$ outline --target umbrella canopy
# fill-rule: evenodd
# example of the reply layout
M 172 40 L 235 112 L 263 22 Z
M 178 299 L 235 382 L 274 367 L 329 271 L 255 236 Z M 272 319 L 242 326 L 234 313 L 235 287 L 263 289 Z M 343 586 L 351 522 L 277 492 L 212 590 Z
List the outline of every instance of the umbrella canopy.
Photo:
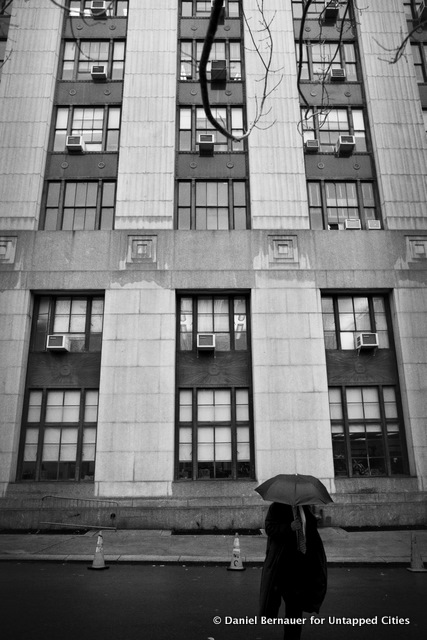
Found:
M 261 496 L 264 500 L 269 501 L 287 504 L 292 506 L 314 504 L 326 504 L 333 501 L 327 490 L 321 481 L 313 476 L 297 474 L 279 474 L 263 483 L 255 489 Z

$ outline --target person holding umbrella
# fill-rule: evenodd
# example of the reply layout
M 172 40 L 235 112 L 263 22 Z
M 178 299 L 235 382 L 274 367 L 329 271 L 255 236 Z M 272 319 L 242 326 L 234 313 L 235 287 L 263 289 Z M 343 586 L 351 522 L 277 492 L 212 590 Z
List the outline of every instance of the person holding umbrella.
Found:
M 265 500 L 273 502 L 268 511 L 265 523 L 265 529 L 268 537 L 266 555 L 262 572 L 260 591 L 260 616 L 277 618 L 282 598 L 285 603 L 286 617 L 289 622 L 285 626 L 285 640 L 297 640 L 301 637 L 303 612 L 318 613 L 325 596 L 327 587 L 327 568 L 324 547 L 317 530 L 317 521 L 308 505 L 332 503 L 332 499 L 323 484 L 312 476 L 281 474 L 267 481 L 255 489 Z

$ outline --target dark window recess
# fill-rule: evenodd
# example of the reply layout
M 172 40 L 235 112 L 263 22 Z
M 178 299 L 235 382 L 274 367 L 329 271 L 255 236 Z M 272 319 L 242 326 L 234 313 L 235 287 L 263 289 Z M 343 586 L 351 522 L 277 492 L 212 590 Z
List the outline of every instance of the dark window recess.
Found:
M 42 226 L 43 230 L 87 230 L 114 229 L 115 194 L 116 183 L 112 181 L 86 182 L 80 181 L 76 182 L 72 181 L 56 182 L 47 183 L 46 191 L 45 212 Z

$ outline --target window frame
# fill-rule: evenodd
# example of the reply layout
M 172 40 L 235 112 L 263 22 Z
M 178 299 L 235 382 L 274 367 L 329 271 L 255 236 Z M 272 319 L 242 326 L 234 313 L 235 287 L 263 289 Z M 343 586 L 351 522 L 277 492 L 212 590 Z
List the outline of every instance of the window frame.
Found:
M 244 77 L 244 66 L 243 43 L 241 39 L 236 38 L 226 39 L 215 40 L 212 46 L 206 68 L 206 75 L 208 82 L 211 82 L 211 61 L 218 59 L 225 59 L 227 71 L 227 82 L 242 82 Z M 198 67 L 204 43 L 204 41 L 200 40 L 183 38 L 179 40 L 178 63 L 178 77 L 180 82 L 193 82 L 198 80 Z M 224 54 L 225 58 L 220 58 L 217 54 L 217 50 L 223 46 L 224 48 Z M 233 57 L 234 44 L 238 46 L 239 57 Z M 232 75 L 232 66 L 237 64 L 236 68 L 241 69 L 239 73 Z M 183 69 L 187 68 L 191 64 L 191 73 L 183 73 Z M 183 50 L 187 47 L 187 51 Z
M 89 387 L 67 387 L 56 386 L 52 387 L 31 387 L 27 389 L 24 404 L 23 418 L 21 430 L 21 437 L 17 478 L 21 482 L 93 482 L 95 476 L 97 432 L 99 412 L 99 388 Z M 70 421 L 58 420 L 47 420 L 47 415 L 49 394 L 64 393 L 63 399 L 67 392 L 80 394 L 78 409 L 79 416 L 77 420 Z M 60 438 L 59 442 L 56 478 L 48 477 L 43 477 L 43 462 L 56 462 L 54 461 L 44 460 L 44 447 L 48 428 L 59 430 Z M 76 450 L 75 460 L 62 461 L 68 464 L 75 464 L 73 477 L 59 477 L 59 467 L 61 459 L 62 433 L 77 429 Z M 89 477 L 81 477 L 85 468 L 84 451 L 84 439 L 86 431 L 95 429 L 95 440 L 93 444 L 94 450 L 93 460 L 89 460 L 92 464 L 93 470 Z M 35 461 L 25 459 L 25 451 L 27 442 L 27 433 L 31 428 L 38 431 L 36 447 Z M 29 420 L 29 409 L 32 392 L 41 393 L 41 400 L 39 417 L 38 421 Z M 96 420 L 85 420 L 85 413 L 88 406 L 96 406 L 86 404 L 88 393 L 97 393 Z M 30 477 L 26 477 L 25 462 L 35 462 L 34 473 Z
M 355 350 L 354 341 L 356 334 L 362 332 L 372 332 L 380 334 L 386 334 L 386 338 L 380 340 L 379 349 L 393 349 L 393 338 L 391 312 L 387 295 L 382 291 L 332 293 L 325 291 L 321 295 L 322 318 L 324 333 L 325 351 L 343 351 L 347 352 Z M 357 313 L 355 300 L 367 299 L 368 305 L 369 328 L 365 327 L 356 328 L 353 330 L 344 331 L 344 319 L 341 323 L 342 316 L 350 314 L 346 313 L 340 314 L 340 301 L 346 298 L 352 300 L 352 312 L 355 322 L 355 327 L 357 320 Z M 333 329 L 329 330 L 330 335 L 334 332 L 334 342 L 336 346 L 330 347 L 326 345 L 332 340 L 327 339 L 325 325 L 330 323 L 325 323 L 325 316 L 332 314 L 324 312 L 324 299 L 332 300 L 333 314 Z M 353 333 L 352 348 L 343 347 L 341 335 L 345 333 Z M 381 300 L 381 305 L 376 305 L 376 300 Z M 381 306 L 383 311 L 378 310 Z
M 37 296 L 34 304 L 32 333 L 31 334 L 30 349 L 31 353 L 47 353 L 46 344 L 47 335 L 57 334 L 68 336 L 72 341 L 73 333 L 77 340 L 83 341 L 83 347 L 75 350 L 80 353 L 92 353 L 101 351 L 103 326 L 105 309 L 105 303 L 104 294 L 98 293 L 89 294 L 85 293 L 80 294 L 73 292 L 67 295 L 63 293 L 59 294 L 49 294 Z M 55 319 L 61 314 L 56 314 L 57 302 L 68 301 L 85 301 L 86 305 L 84 330 L 80 331 L 55 331 Z M 100 331 L 92 331 L 94 317 L 101 317 L 101 324 Z M 95 312 L 95 304 L 100 302 L 102 300 L 102 314 Z M 70 319 L 72 316 L 72 304 L 70 304 Z M 78 337 L 84 335 L 83 339 Z M 72 344 L 71 351 L 73 351 Z
M 334 384 L 328 387 L 330 410 L 331 436 L 335 478 L 341 479 L 348 478 L 355 478 L 400 477 L 408 475 L 409 471 L 402 410 L 399 389 L 397 384 L 383 384 L 379 383 L 363 384 L 354 385 Z M 347 392 L 356 390 L 365 391 L 363 390 L 377 390 L 379 417 L 369 417 L 365 416 L 354 418 L 349 416 L 349 405 Z M 381 457 L 373 455 L 376 448 L 369 450 L 369 434 L 381 434 L 381 444 L 384 473 L 370 473 L 371 461 Z M 400 459 L 401 471 L 393 474 L 392 463 L 392 444 L 390 434 L 398 434 L 399 455 L 394 458 Z M 391 417 L 387 416 L 385 393 L 386 389 L 393 389 L 396 416 Z M 340 400 L 341 418 L 332 417 L 331 390 L 339 392 Z M 358 433 L 364 433 L 363 441 L 366 457 L 356 453 L 352 443 L 355 439 L 351 436 Z M 334 433 L 341 436 L 342 447 L 336 446 L 339 442 L 339 438 L 334 438 Z M 337 465 L 339 460 L 343 461 L 344 465 Z M 362 462 L 362 458 L 366 459 L 366 466 Z M 362 398 L 362 408 L 365 414 L 363 399 Z M 339 473 L 337 468 L 339 466 L 343 467 Z M 380 425 L 380 430 L 372 431 Z M 398 428 L 391 430 L 391 425 Z M 352 430 L 352 426 L 357 428 Z
M 368 135 L 369 131 L 366 112 L 363 107 L 345 106 L 335 106 L 328 108 L 326 114 L 322 114 L 321 110 L 317 106 L 301 107 L 301 129 L 303 141 L 316 139 L 319 140 L 320 148 L 320 153 L 335 153 L 335 146 L 339 135 L 355 135 L 356 143 L 355 153 L 369 153 L 371 149 L 370 143 Z M 341 129 L 332 127 L 333 122 L 328 121 L 332 112 L 344 112 L 346 115 L 346 121 L 347 127 Z M 336 139 L 328 143 L 322 142 L 322 131 L 327 131 L 336 133 Z M 363 128 L 355 128 L 356 113 L 362 115 Z M 339 123 L 339 117 L 334 121 Z M 362 144 L 357 141 L 363 140 Z M 363 135 L 359 134 L 363 131 Z
M 211 0 L 207 0 L 206 2 L 200 2 L 200 0 L 181 0 L 179 3 L 179 12 L 180 18 L 209 18 L 211 13 Z M 239 19 L 241 16 L 241 4 L 240 0 L 223 0 L 223 7 L 225 10 L 225 17 L 228 19 Z M 239 10 L 237 15 L 230 15 L 230 5 L 236 5 Z M 197 9 L 197 4 L 202 4 L 209 5 L 209 10 L 203 11 Z M 184 13 L 183 9 L 183 4 L 191 5 L 191 11 L 189 11 L 189 5 Z
M 74 17 L 78 18 L 82 16 L 87 17 L 91 17 L 92 15 L 90 9 L 91 0 L 68 0 L 67 5 L 70 19 Z M 117 18 L 122 17 L 127 18 L 129 5 L 128 0 L 107 0 L 107 17 L 113 17 Z M 122 14 L 117 12 L 125 8 L 120 5 L 126 5 L 126 12 Z M 73 5 L 80 4 L 80 9 L 70 7 Z
M 67 151 L 65 144 L 67 135 L 80 135 L 84 138 L 90 132 L 100 131 L 101 135 L 101 139 L 99 143 L 101 149 L 90 149 L 94 143 L 85 141 L 85 151 L 88 153 L 118 153 L 120 144 L 121 108 L 121 104 L 93 105 L 88 106 L 72 105 L 65 106 L 57 104 L 55 116 L 53 123 L 53 129 L 50 150 L 55 153 Z M 75 119 L 75 115 L 78 110 L 83 110 L 83 116 L 82 122 L 89 121 L 84 118 L 84 111 L 102 111 L 102 119 L 101 126 L 97 128 L 80 128 L 74 127 Z M 118 127 L 109 127 L 111 114 L 114 110 L 118 111 Z M 109 137 L 112 132 L 117 132 L 117 144 L 115 149 L 109 149 Z M 66 127 L 58 127 L 58 121 L 60 112 L 66 113 Z M 61 131 L 65 141 L 63 147 L 57 141 Z M 95 117 L 91 122 L 95 123 Z M 58 146 L 62 148 L 54 148 Z
M 92 81 L 90 70 L 90 66 L 104 64 L 107 68 L 107 80 L 111 82 L 123 82 L 126 57 L 126 40 L 122 39 L 67 39 L 63 41 L 62 52 L 60 59 L 60 65 L 59 80 L 63 82 L 75 82 Z M 106 57 L 99 55 L 90 59 L 85 53 L 84 48 L 88 45 L 98 45 L 101 50 L 102 45 L 108 45 L 108 52 Z M 88 63 L 88 71 L 83 72 L 79 65 Z M 70 65 L 70 69 L 66 74 L 65 67 L 67 61 Z M 116 44 L 123 47 L 123 56 L 118 47 L 116 52 Z M 68 53 L 67 49 L 72 49 Z
M 247 146 L 246 141 L 236 142 L 224 136 L 214 128 L 208 120 L 201 105 L 179 105 L 177 117 L 178 126 L 177 135 L 177 149 L 179 153 L 198 153 L 198 137 L 200 133 L 210 133 L 214 134 L 215 143 L 214 144 L 215 153 L 221 153 L 244 152 Z M 211 107 L 214 117 L 229 131 L 237 137 L 243 135 L 245 128 L 245 110 L 243 105 L 227 104 L 229 105 L 216 105 Z M 243 126 L 240 128 L 233 128 L 234 111 L 238 111 Z M 198 126 L 199 122 L 198 111 L 203 112 L 207 127 L 202 129 Z M 191 123 L 189 127 L 183 126 L 183 116 L 185 111 L 189 112 L 187 119 Z M 225 123 L 223 118 L 218 117 L 218 110 L 225 110 Z M 183 141 L 184 132 L 189 132 L 189 144 Z M 184 150 L 183 146 L 190 146 Z M 226 148 L 217 148 L 220 146 Z
M 110 230 L 114 229 L 117 183 L 115 179 L 95 179 L 91 180 L 50 180 L 46 181 L 42 209 L 43 213 L 40 222 L 40 230 L 50 231 L 69 230 L 79 230 L 92 231 L 106 229 Z M 96 189 L 95 204 L 83 206 L 74 202 L 74 206 L 66 207 L 66 201 L 69 187 L 71 190 L 71 185 L 76 185 L 76 193 L 85 184 L 87 193 L 90 185 L 95 185 Z M 73 220 L 73 224 L 69 229 L 68 224 L 64 229 L 64 211 L 67 209 L 74 211 Z M 85 211 L 85 226 L 75 226 L 75 219 L 76 212 L 81 212 Z M 112 203 L 108 203 L 104 204 L 104 200 L 109 196 L 106 189 L 111 190 L 109 185 L 113 185 L 113 196 Z M 94 221 L 94 225 L 86 226 L 86 219 L 89 211 L 94 212 L 90 219 Z M 56 224 L 53 229 L 53 217 L 56 210 Z M 108 224 L 104 223 L 104 219 L 108 220 Z M 52 185 L 58 185 L 57 189 Z M 48 220 L 48 228 L 45 227 Z M 108 219 L 104 217 L 108 215 Z
M 349 41 L 345 40 L 341 42 L 328 40 L 321 43 L 317 41 L 304 40 L 303 45 L 303 55 L 301 79 L 301 83 L 306 83 L 313 82 L 317 83 L 321 82 L 327 77 L 326 73 L 332 68 L 340 67 L 345 69 L 346 73 L 346 83 L 360 83 L 362 76 L 360 65 L 360 57 L 358 51 L 357 42 L 353 40 Z M 326 70 L 321 73 L 315 73 L 314 66 L 320 63 L 314 60 L 313 51 L 313 46 L 327 46 L 335 47 L 338 54 L 333 56 L 333 61 L 328 63 L 325 59 Z M 295 49 L 297 69 L 299 64 L 299 43 L 297 40 Z M 353 47 L 352 53 L 345 47 Z M 354 74 L 348 72 L 354 68 Z M 306 68 L 306 73 L 303 72 Z
M 249 203 L 248 190 L 248 183 L 246 179 L 238 180 L 229 179 L 217 180 L 206 180 L 193 179 L 189 180 L 176 180 L 176 211 L 175 228 L 178 230 L 204 230 L 211 231 L 245 229 L 250 229 Z M 227 185 L 227 205 L 221 207 L 220 205 L 209 207 L 208 204 L 198 206 L 197 196 L 202 184 L 208 185 L 213 184 L 219 185 L 223 184 Z M 227 209 L 227 215 L 228 227 L 212 227 L 208 228 L 208 222 L 205 228 L 198 225 L 197 214 L 197 210 L 206 209 L 206 214 L 210 208 L 215 209 L 217 216 L 217 221 L 219 220 L 218 215 L 221 209 Z M 237 204 L 235 197 L 238 185 L 243 184 L 244 206 Z M 236 214 L 244 212 L 244 217 L 246 224 L 245 228 L 239 224 L 236 228 Z M 185 203 L 181 205 L 181 192 L 184 188 L 184 185 L 187 185 L 185 189 L 189 196 L 189 204 Z M 180 223 L 185 211 L 186 219 L 189 217 L 189 224 Z
M 320 180 L 310 179 L 307 182 L 307 197 L 309 212 L 310 224 L 310 228 L 316 230 L 340 230 L 344 229 L 344 222 L 333 222 L 329 220 L 328 211 L 332 209 L 327 207 L 327 189 L 329 185 L 340 186 L 347 185 L 354 186 L 357 200 L 355 206 L 351 207 L 350 206 L 336 207 L 337 210 L 342 209 L 357 209 L 357 216 L 342 218 L 342 220 L 356 219 L 360 220 L 362 229 L 367 228 L 367 220 L 381 220 L 375 181 L 371 180 L 334 180 L 324 179 Z M 311 203 L 314 186 L 315 184 L 317 192 L 316 204 Z M 368 199 L 368 194 L 363 192 L 368 188 L 373 198 Z M 321 219 L 322 227 L 316 221 Z M 374 215 L 369 215 L 370 211 Z

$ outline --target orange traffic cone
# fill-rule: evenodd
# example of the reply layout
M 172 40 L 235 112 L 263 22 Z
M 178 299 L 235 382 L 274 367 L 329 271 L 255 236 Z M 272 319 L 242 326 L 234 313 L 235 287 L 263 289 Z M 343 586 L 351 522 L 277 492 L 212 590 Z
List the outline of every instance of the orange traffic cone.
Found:
M 103 546 L 103 540 L 102 533 L 99 532 L 93 561 L 92 566 L 86 568 L 96 570 L 109 569 L 109 567 L 105 565 L 104 559 Z
M 234 541 L 231 561 L 229 566 L 226 570 L 236 570 L 241 571 L 246 569 L 243 566 L 240 551 L 240 543 L 238 533 L 236 533 L 235 536 Z
M 411 566 L 407 570 L 414 572 L 427 572 L 427 569 L 424 568 L 424 564 L 421 555 L 419 551 L 416 536 L 412 531 L 411 538 Z

